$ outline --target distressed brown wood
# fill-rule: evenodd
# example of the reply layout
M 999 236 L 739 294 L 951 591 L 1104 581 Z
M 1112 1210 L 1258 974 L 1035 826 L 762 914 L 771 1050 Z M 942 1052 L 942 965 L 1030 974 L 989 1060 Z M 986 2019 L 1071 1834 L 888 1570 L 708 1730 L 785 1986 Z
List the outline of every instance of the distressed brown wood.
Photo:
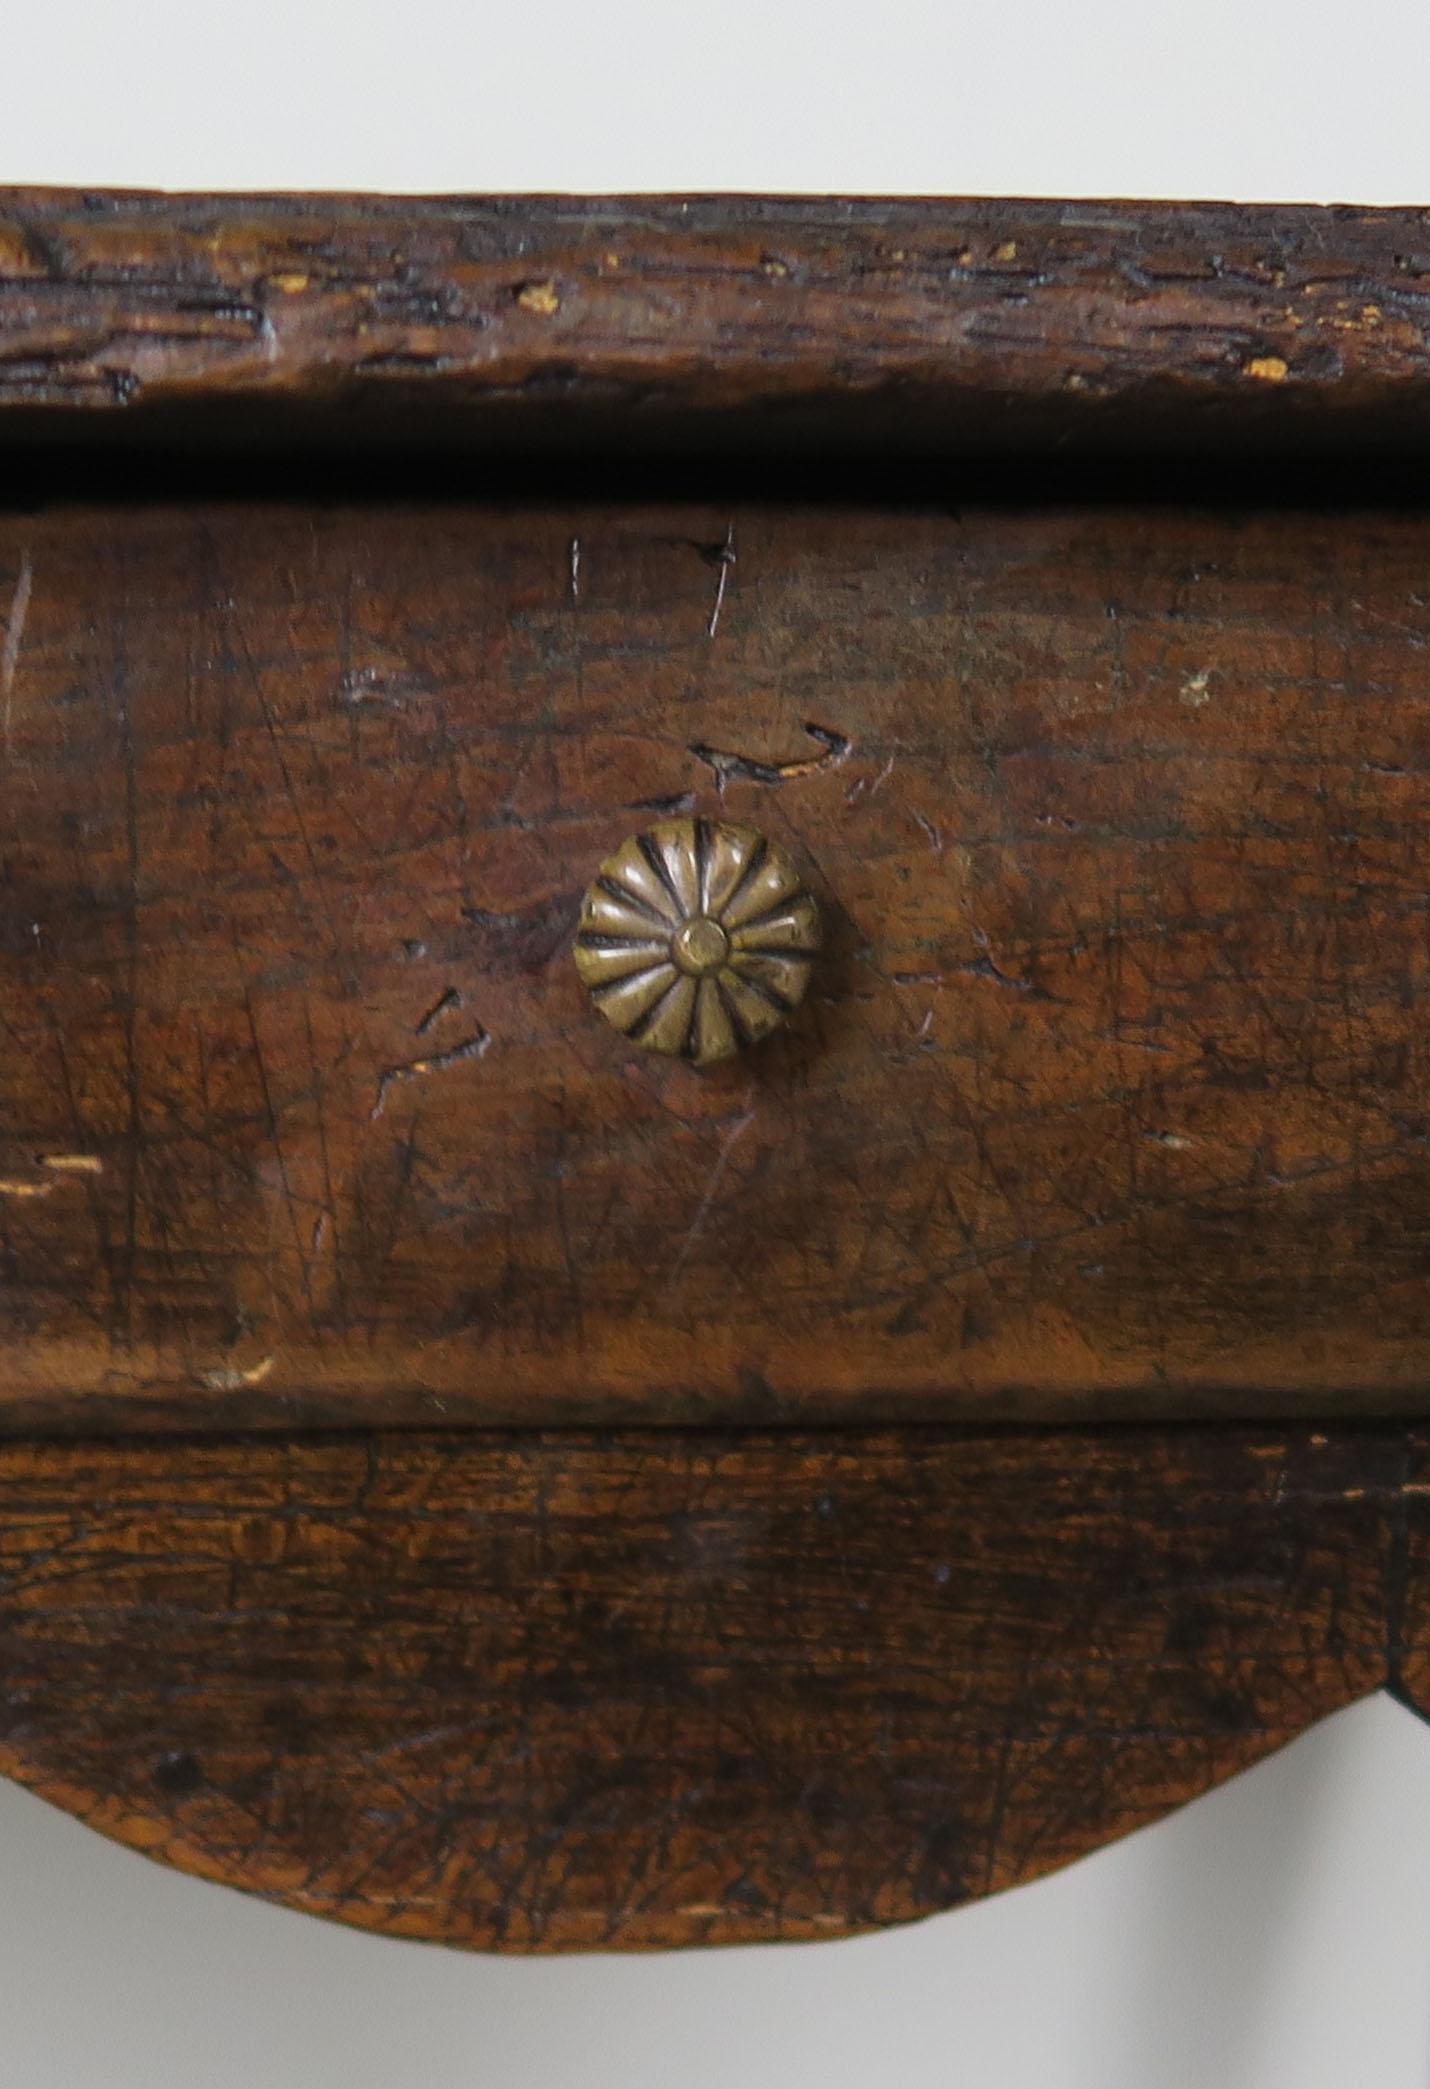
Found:
M 4 1447 L 0 1459 L 0 1767 L 150 1856 L 361 1927 L 523 1951 L 814 1937 L 910 1919 L 1035 1876 L 1191 1797 L 1428 1654 L 1423 1609 L 1404 1645 L 1404 1524 L 1412 1442 L 1406 1435 L 1223 1430 L 967 1438 L 934 1432 L 806 1435 L 429 1436 Z
M 182 429 L 187 445 L 247 445 L 265 428 L 282 439 L 501 444 L 569 453 L 572 444 L 727 452 L 734 439 L 763 456 L 836 447 L 846 457 L 1006 454 L 1018 447 L 1096 460 L 1157 444 L 1189 454 L 1423 454 L 1430 439 L 1430 373 L 1425 338 L 1430 212 L 1281 207 L 944 200 L 197 197 L 14 190 L 0 193 L 0 419 L 12 439 Z
M 1427 1438 L 1430 1077 L 1421 1018 L 1430 954 L 1430 518 L 1412 505 L 1430 446 L 1430 213 L 896 201 L 172 198 L 11 191 L 0 197 L 0 1426 L 0 1769 L 151 1855 L 368 1928 L 514 1950 L 820 1936 L 907 1919 L 1033 1876 L 1160 1814 L 1374 1688 L 1430 1710 Z M 808 996 L 777 1037 L 707 1072 L 637 1053 L 590 1009 L 570 952 L 583 891 L 627 834 L 693 816 L 751 824 L 789 852 L 827 931 Z
M 318 509 L 245 504 L 57 511 L 0 522 L 0 605 L 8 605 L 0 963 L 0 1410 L 9 1429 L 196 1425 L 1252 1415 L 1424 1410 L 1430 1318 L 1430 1064 L 1423 1025 L 1430 865 L 1430 525 L 1420 516 L 1087 509 L 933 513 L 572 506 Z M 804 1007 L 738 1065 L 701 1071 L 636 1052 L 591 1010 L 570 954 L 582 892 L 600 862 L 656 807 L 745 819 L 788 848 L 822 905 L 828 946 Z

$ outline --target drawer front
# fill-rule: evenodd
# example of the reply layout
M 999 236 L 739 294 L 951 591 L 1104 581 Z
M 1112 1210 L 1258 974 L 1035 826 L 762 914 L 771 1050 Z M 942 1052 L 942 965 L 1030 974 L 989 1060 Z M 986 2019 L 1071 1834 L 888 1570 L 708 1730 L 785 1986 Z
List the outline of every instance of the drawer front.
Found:
M 1416 517 L 1068 509 L 947 514 L 765 508 L 386 506 L 346 510 L 238 504 L 13 514 L 0 523 L 0 725 L 5 751 L 0 937 L 0 1400 L 9 1425 L 928 1418 L 1412 1410 L 1423 1405 L 1430 1300 L 1429 1081 L 1423 1015 L 1430 956 L 1430 525 Z M 824 944 L 802 1004 L 773 1037 L 709 1068 L 640 1050 L 596 1011 L 571 956 L 584 892 L 626 837 L 683 817 L 753 827 L 788 856 L 820 907 Z

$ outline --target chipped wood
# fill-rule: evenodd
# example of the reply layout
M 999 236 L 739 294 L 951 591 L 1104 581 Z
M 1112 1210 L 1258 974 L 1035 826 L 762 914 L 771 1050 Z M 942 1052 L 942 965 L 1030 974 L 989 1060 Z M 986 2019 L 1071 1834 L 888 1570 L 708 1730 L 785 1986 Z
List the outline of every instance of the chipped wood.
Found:
M 0 419 L 14 439 L 58 431 L 97 443 L 120 428 L 181 436 L 187 452 L 251 446 L 256 437 L 350 446 L 355 430 L 447 453 L 463 442 L 571 457 L 580 448 L 617 453 L 861 457 L 868 462 L 1001 454 L 1103 460 L 1156 447 L 1186 455 L 1424 455 L 1430 447 L 1430 378 L 1422 332 L 1430 242 L 1423 211 L 965 199 L 203 197 L 13 189 L 0 192 Z M 721 565 L 709 625 L 714 636 L 729 570 Z

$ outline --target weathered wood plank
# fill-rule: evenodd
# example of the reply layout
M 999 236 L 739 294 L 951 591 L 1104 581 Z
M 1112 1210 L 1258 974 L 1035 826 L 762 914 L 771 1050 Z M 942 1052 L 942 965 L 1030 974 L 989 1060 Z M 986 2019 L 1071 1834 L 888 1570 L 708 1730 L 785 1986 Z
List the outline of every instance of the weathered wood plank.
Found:
M 556 1949 L 826 1936 L 915 1917 L 1032 1877 L 1161 1814 L 1388 1679 L 1394 1625 L 1405 1657 L 1405 1435 L 1221 1430 L 968 1438 L 952 1434 L 419 1436 L 0 1448 L 0 1768 L 119 1839 L 178 1866 L 366 1927 L 482 1947 Z M 1414 1611 L 1414 1656 L 1424 1661 L 1424 1605 Z
M 578 445 L 723 450 L 740 438 L 766 456 L 827 447 L 872 458 L 1028 450 L 1105 459 L 1156 444 L 1183 452 L 1423 453 L 1430 438 L 1430 367 L 1425 334 L 1430 218 L 1423 210 L 947 200 L 174 197 L 11 189 L 0 193 L 0 423 L 9 433 L 101 435 L 177 426 L 212 449 L 249 442 L 264 425 L 317 442 L 396 433 L 405 441 Z

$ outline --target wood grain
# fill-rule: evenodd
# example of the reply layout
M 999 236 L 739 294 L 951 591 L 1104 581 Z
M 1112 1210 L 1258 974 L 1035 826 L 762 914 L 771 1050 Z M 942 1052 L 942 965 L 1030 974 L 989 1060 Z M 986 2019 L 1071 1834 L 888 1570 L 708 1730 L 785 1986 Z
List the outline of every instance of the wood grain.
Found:
M 1405 1483 L 1425 1448 L 1402 1433 L 1222 1430 L 969 1438 L 946 1433 L 499 1435 L 5 1446 L 0 1459 L 0 1768 L 109 1834 L 183 1868 L 370 1929 L 514 1951 L 813 1937 L 906 1920 L 1027 1879 L 1156 1817 L 1427 1656 L 1423 1605 L 1406 1634 Z
M 972 509 L 961 515 L 800 510 L 243 505 L 54 511 L 0 522 L 4 776 L 0 821 L 0 1417 L 10 1430 L 398 1422 L 1025 1418 L 1422 1411 L 1430 1324 L 1430 1064 L 1425 1047 L 1430 731 L 1425 675 L 1430 527 L 1421 516 Z M 591 1011 L 569 953 L 581 891 L 617 842 L 671 806 L 750 821 L 790 850 L 821 901 L 830 948 L 805 1005 L 777 1040 L 708 1073 L 635 1053 Z
M 174 432 L 211 450 L 248 445 L 265 430 L 284 441 L 505 445 L 524 454 L 589 447 L 784 455 L 828 450 L 872 459 L 1029 452 L 1103 460 L 1157 446 L 1185 454 L 1423 456 L 1430 440 L 1430 368 L 1425 333 L 1430 217 L 1422 210 L 948 200 L 183 197 L 12 189 L 0 193 L 0 421 L 11 439 Z
M 1378 1686 L 1430 1709 L 1426 1438 L 1405 1422 L 1426 1410 L 1430 704 L 1430 523 L 1419 508 L 1335 508 L 1336 465 L 1417 475 L 1430 448 L 1430 215 L 1091 204 L 174 198 L 11 191 L 0 197 L 0 764 L 0 1433 L 0 1493 L 0 1769 L 152 1856 L 366 1928 L 521 1951 L 822 1936 L 908 1919 L 1034 1876 L 1162 1813 Z M 751 822 L 791 852 L 829 924 L 827 960 L 788 1030 L 746 1062 L 707 1074 L 638 1057 L 587 1008 L 568 946 L 592 871 L 642 823 L 694 813 Z M 1207 473 L 1216 506 L 1109 504 L 1109 467 L 1179 457 Z M 642 458 L 695 495 L 680 506 L 634 498 Z M 884 465 L 940 499 L 879 507 Z M 797 459 L 827 474 L 824 506 L 790 501 Z

